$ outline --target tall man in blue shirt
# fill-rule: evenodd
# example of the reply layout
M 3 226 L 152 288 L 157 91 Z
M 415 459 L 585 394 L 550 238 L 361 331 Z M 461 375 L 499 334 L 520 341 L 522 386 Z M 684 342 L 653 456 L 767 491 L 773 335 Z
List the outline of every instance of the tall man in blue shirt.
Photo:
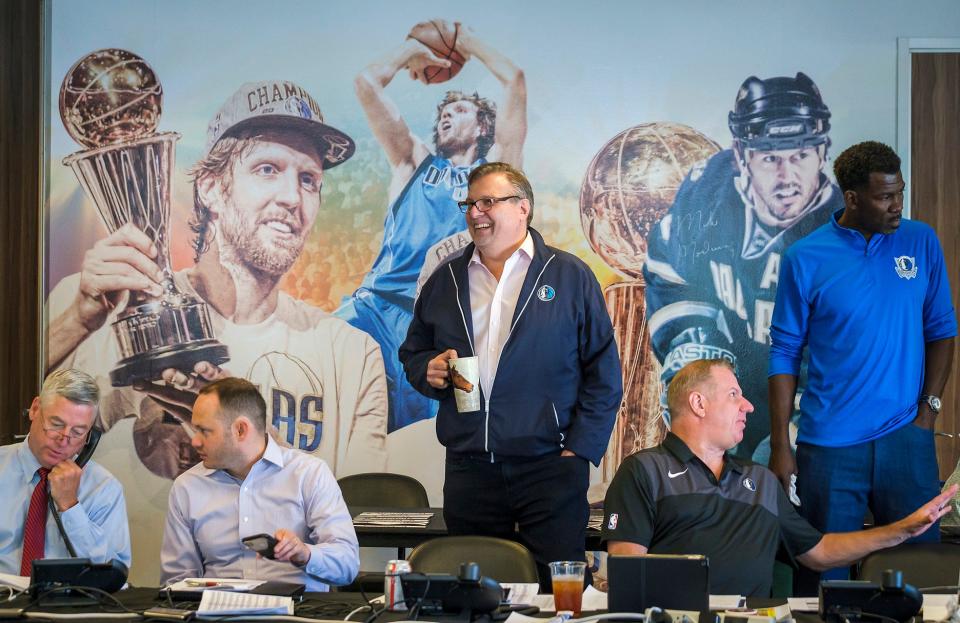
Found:
M 191 422 L 195 432 L 192 443 L 203 460 L 177 478 L 171 490 L 161 555 L 161 581 L 168 583 L 190 577 L 262 579 L 305 584 L 308 591 L 327 591 L 329 585 L 349 584 L 359 569 L 359 548 L 352 521 L 332 472 L 321 459 L 296 449 L 280 447 L 266 431 L 266 404 L 255 385 L 242 378 L 224 378 L 202 388 L 193 408 Z M 241 544 L 243 538 L 265 532 L 277 540 L 272 559 L 261 557 Z
M 829 222 L 791 247 L 783 259 L 772 325 L 769 382 L 772 441 L 771 468 L 786 488 L 795 473 L 802 515 L 821 531 L 841 532 L 859 529 L 869 506 L 878 525 L 898 520 L 938 493 L 938 471 L 932 428 L 941 406 L 940 397 L 949 374 L 957 327 L 942 251 L 934 230 L 921 222 L 902 219 L 904 184 L 897 155 L 886 145 L 870 141 L 855 145 L 839 155 L 833 167 L 846 204 Z M 786 429 L 793 409 L 801 356 L 805 347 L 809 349 L 808 385 L 801 398 L 796 460 L 792 455 Z M 916 540 L 937 541 L 938 530 L 930 530 Z M 835 569 L 823 574 L 828 578 L 844 577 L 846 569 Z
M 131 551 L 125 501 L 121 485 L 107 470 L 91 461 L 80 467 L 73 461 L 88 440 L 97 414 L 99 391 L 96 382 L 88 374 L 72 369 L 62 369 L 48 376 L 29 410 L 30 432 L 25 441 L 0 447 L 0 511 L 0 572 L 29 576 L 33 559 L 70 557 L 69 549 L 48 509 L 48 495 L 52 500 L 63 523 L 63 531 L 78 556 L 100 563 L 115 559 L 130 567 Z

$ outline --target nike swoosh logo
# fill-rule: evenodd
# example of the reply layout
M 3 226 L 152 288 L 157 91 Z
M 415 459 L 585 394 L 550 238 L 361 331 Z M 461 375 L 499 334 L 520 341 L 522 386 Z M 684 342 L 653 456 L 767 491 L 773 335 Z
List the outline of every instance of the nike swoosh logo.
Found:
M 689 468 L 686 469 L 680 472 L 674 473 L 672 471 L 668 471 L 668 477 L 672 479 L 684 474 L 687 473 L 687 472 Z

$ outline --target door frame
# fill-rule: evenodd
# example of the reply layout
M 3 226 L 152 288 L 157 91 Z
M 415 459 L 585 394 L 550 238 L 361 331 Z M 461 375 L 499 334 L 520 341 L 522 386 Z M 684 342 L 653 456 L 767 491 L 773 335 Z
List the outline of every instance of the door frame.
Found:
M 960 38 L 931 38 L 901 37 L 897 40 L 897 139 L 896 150 L 902 161 L 901 171 L 908 189 L 910 187 L 912 139 L 912 112 L 911 108 L 912 96 L 912 55 L 919 53 L 960 53 Z M 904 199 L 904 210 L 907 217 L 911 216 L 910 195 L 906 193 Z

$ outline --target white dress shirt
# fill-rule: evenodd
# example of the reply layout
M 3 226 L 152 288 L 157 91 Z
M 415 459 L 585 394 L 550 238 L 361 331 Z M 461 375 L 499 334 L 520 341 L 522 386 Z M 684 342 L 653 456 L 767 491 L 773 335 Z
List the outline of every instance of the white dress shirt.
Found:
M 482 262 L 479 253 L 475 248 L 468 267 L 471 309 L 475 348 L 478 358 L 481 388 L 488 400 L 491 395 L 501 353 L 509 335 L 520 292 L 534 253 L 534 243 L 528 232 L 521 246 L 506 260 L 499 282 Z
M 299 450 L 282 448 L 270 436 L 263 456 L 252 468 L 243 481 L 237 480 L 224 470 L 207 469 L 201 462 L 177 478 L 171 490 L 161 555 L 161 581 L 165 584 L 189 577 L 241 578 L 303 583 L 308 591 L 327 591 L 328 584 L 339 585 L 351 583 L 359 570 L 359 547 L 352 521 L 332 472 L 322 460 Z M 310 548 L 311 558 L 303 569 L 290 563 L 260 558 L 240 542 L 242 538 L 262 533 L 273 535 L 280 528 L 291 530 Z
M 60 514 L 65 530 L 78 556 L 91 559 L 94 563 L 103 563 L 115 559 L 130 567 L 131 561 L 131 549 L 123 489 L 118 481 L 102 466 L 91 461 L 84 466 L 78 489 L 78 503 Z M 37 471 L 41 466 L 26 441 L 0 447 L 0 499 L 4 500 L 0 508 L 0 572 L 19 575 L 21 566 L 25 522 L 33 492 L 39 480 Z M 49 510 L 45 528 L 44 558 L 68 558 L 70 555 Z

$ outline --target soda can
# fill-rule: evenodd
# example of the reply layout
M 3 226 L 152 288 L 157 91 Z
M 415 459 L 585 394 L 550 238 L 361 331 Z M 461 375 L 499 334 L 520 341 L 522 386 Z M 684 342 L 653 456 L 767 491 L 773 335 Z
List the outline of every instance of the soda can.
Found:
M 406 611 L 407 609 L 404 599 L 400 576 L 412 572 L 411 564 L 405 560 L 391 560 L 386 563 L 384 583 L 384 592 L 385 608 L 390 611 Z

